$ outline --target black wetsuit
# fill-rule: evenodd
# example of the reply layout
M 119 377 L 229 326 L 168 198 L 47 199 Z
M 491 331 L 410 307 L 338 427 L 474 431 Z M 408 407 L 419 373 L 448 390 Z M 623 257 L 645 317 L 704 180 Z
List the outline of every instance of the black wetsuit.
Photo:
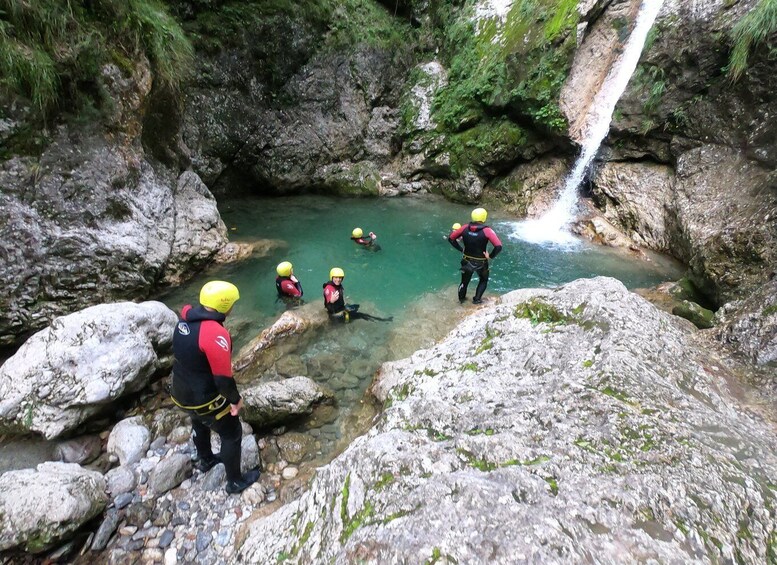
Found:
M 490 241 L 493 247 L 489 258 L 495 258 L 502 249 L 502 243 L 490 227 L 479 222 L 471 222 L 451 232 L 448 238 L 449 243 L 464 254 L 461 263 L 461 282 L 458 289 L 458 295 L 460 302 L 465 300 L 468 285 L 474 272 L 478 273 L 479 279 L 473 302 L 480 303 L 488 283 L 489 273 L 489 263 L 484 254 Z M 463 239 L 464 249 L 458 242 L 459 237 Z
M 324 301 L 324 305 L 329 315 L 330 320 L 335 321 L 348 322 L 352 319 L 358 318 L 376 321 L 392 321 L 394 317 L 382 318 L 359 312 L 359 304 L 346 304 L 344 298 L 345 294 L 343 285 L 337 285 L 331 280 L 323 284 Z M 327 299 L 335 291 L 339 291 L 339 297 L 335 302 L 331 302 Z

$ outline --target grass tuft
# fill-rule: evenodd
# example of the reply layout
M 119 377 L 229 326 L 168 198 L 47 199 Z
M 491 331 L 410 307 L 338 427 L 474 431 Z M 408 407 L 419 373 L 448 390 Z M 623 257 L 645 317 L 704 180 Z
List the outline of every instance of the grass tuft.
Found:
M 766 42 L 771 35 L 777 32 L 777 0 L 761 0 L 758 4 L 743 17 L 732 29 L 731 36 L 734 46 L 730 58 L 728 69 L 732 81 L 738 80 L 748 67 L 748 58 L 752 51 L 762 43 Z

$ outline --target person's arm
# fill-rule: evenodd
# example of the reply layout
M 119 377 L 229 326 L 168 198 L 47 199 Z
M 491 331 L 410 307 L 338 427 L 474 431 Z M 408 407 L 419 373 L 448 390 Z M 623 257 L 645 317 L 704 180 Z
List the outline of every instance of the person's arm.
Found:
M 502 244 L 500 240 L 493 230 L 489 227 L 484 229 L 484 233 L 493 246 L 493 248 L 491 252 L 487 254 L 487 258 L 493 259 L 501 252 L 502 248 Z
M 231 337 L 225 328 L 216 321 L 206 321 L 201 324 L 199 343 L 200 350 L 205 354 L 211 369 L 216 387 L 221 395 L 225 397 L 230 404 L 237 407 L 240 403 L 241 398 L 233 377 L 231 361 Z
M 281 288 L 284 294 L 291 296 L 298 297 L 302 296 L 301 285 L 298 289 L 299 282 L 296 283 L 291 280 L 287 279 L 281 282 Z
M 457 240 L 462 236 L 464 232 L 468 225 L 466 225 L 461 227 L 451 232 L 448 238 L 448 242 L 456 249 L 461 252 L 465 251 L 464 250 Z

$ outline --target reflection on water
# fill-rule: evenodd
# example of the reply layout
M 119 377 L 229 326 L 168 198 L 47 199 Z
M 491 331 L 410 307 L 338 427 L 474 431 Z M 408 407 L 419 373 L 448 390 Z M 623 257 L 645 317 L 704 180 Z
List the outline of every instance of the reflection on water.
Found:
M 207 280 L 221 277 L 238 285 L 242 296 L 228 322 L 237 350 L 274 322 L 286 307 L 275 298 L 275 266 L 284 259 L 292 262 L 303 287 L 305 300 L 323 308 L 322 287 L 332 266 L 345 269 L 346 302 L 361 304 L 362 311 L 379 316 L 395 316 L 392 323 L 357 320 L 347 325 L 326 325 L 300 341 L 300 348 L 283 356 L 266 373 L 269 378 L 304 375 L 335 391 L 339 410 L 302 425 L 316 437 L 316 450 L 323 459 L 363 430 L 373 412 L 365 408 L 364 393 L 379 366 L 385 361 L 403 358 L 419 349 L 429 347 L 448 333 L 463 316 L 475 307 L 471 304 L 459 305 L 456 295 L 461 255 L 445 241 L 453 222 L 466 223 L 472 208 L 428 197 L 409 197 L 398 199 L 341 199 L 319 196 L 301 196 L 222 203 L 221 211 L 232 241 L 275 240 L 266 255 L 207 272 L 163 299 L 173 309 L 196 299 L 199 287 Z M 500 237 L 505 249 L 493 263 L 486 298 L 519 288 L 555 286 L 582 277 L 606 275 L 618 278 L 631 288 L 649 286 L 680 277 L 676 266 L 668 261 L 632 259 L 621 252 L 580 241 L 578 245 L 564 247 L 526 243 L 515 237 L 515 220 L 492 211 L 488 222 Z M 373 253 L 354 244 L 349 238 L 355 226 L 376 233 L 382 250 Z M 474 290 L 476 280 L 471 283 L 470 296 Z

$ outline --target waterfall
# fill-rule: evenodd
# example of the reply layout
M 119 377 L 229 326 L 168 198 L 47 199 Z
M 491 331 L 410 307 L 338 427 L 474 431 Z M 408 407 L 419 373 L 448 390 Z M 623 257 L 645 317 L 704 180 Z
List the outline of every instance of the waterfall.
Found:
M 638 63 L 647 36 L 663 4 L 663 0 L 643 0 L 639 10 L 634 28 L 626 43 L 623 53 L 608 74 L 595 98 L 587 115 L 581 146 L 581 152 L 572 170 L 567 176 L 559 199 L 541 218 L 516 223 L 513 234 L 520 239 L 534 243 L 552 243 L 566 245 L 576 245 L 579 241 L 564 228 L 574 219 L 577 206 L 577 190 L 609 129 L 615 106 L 623 93 Z

